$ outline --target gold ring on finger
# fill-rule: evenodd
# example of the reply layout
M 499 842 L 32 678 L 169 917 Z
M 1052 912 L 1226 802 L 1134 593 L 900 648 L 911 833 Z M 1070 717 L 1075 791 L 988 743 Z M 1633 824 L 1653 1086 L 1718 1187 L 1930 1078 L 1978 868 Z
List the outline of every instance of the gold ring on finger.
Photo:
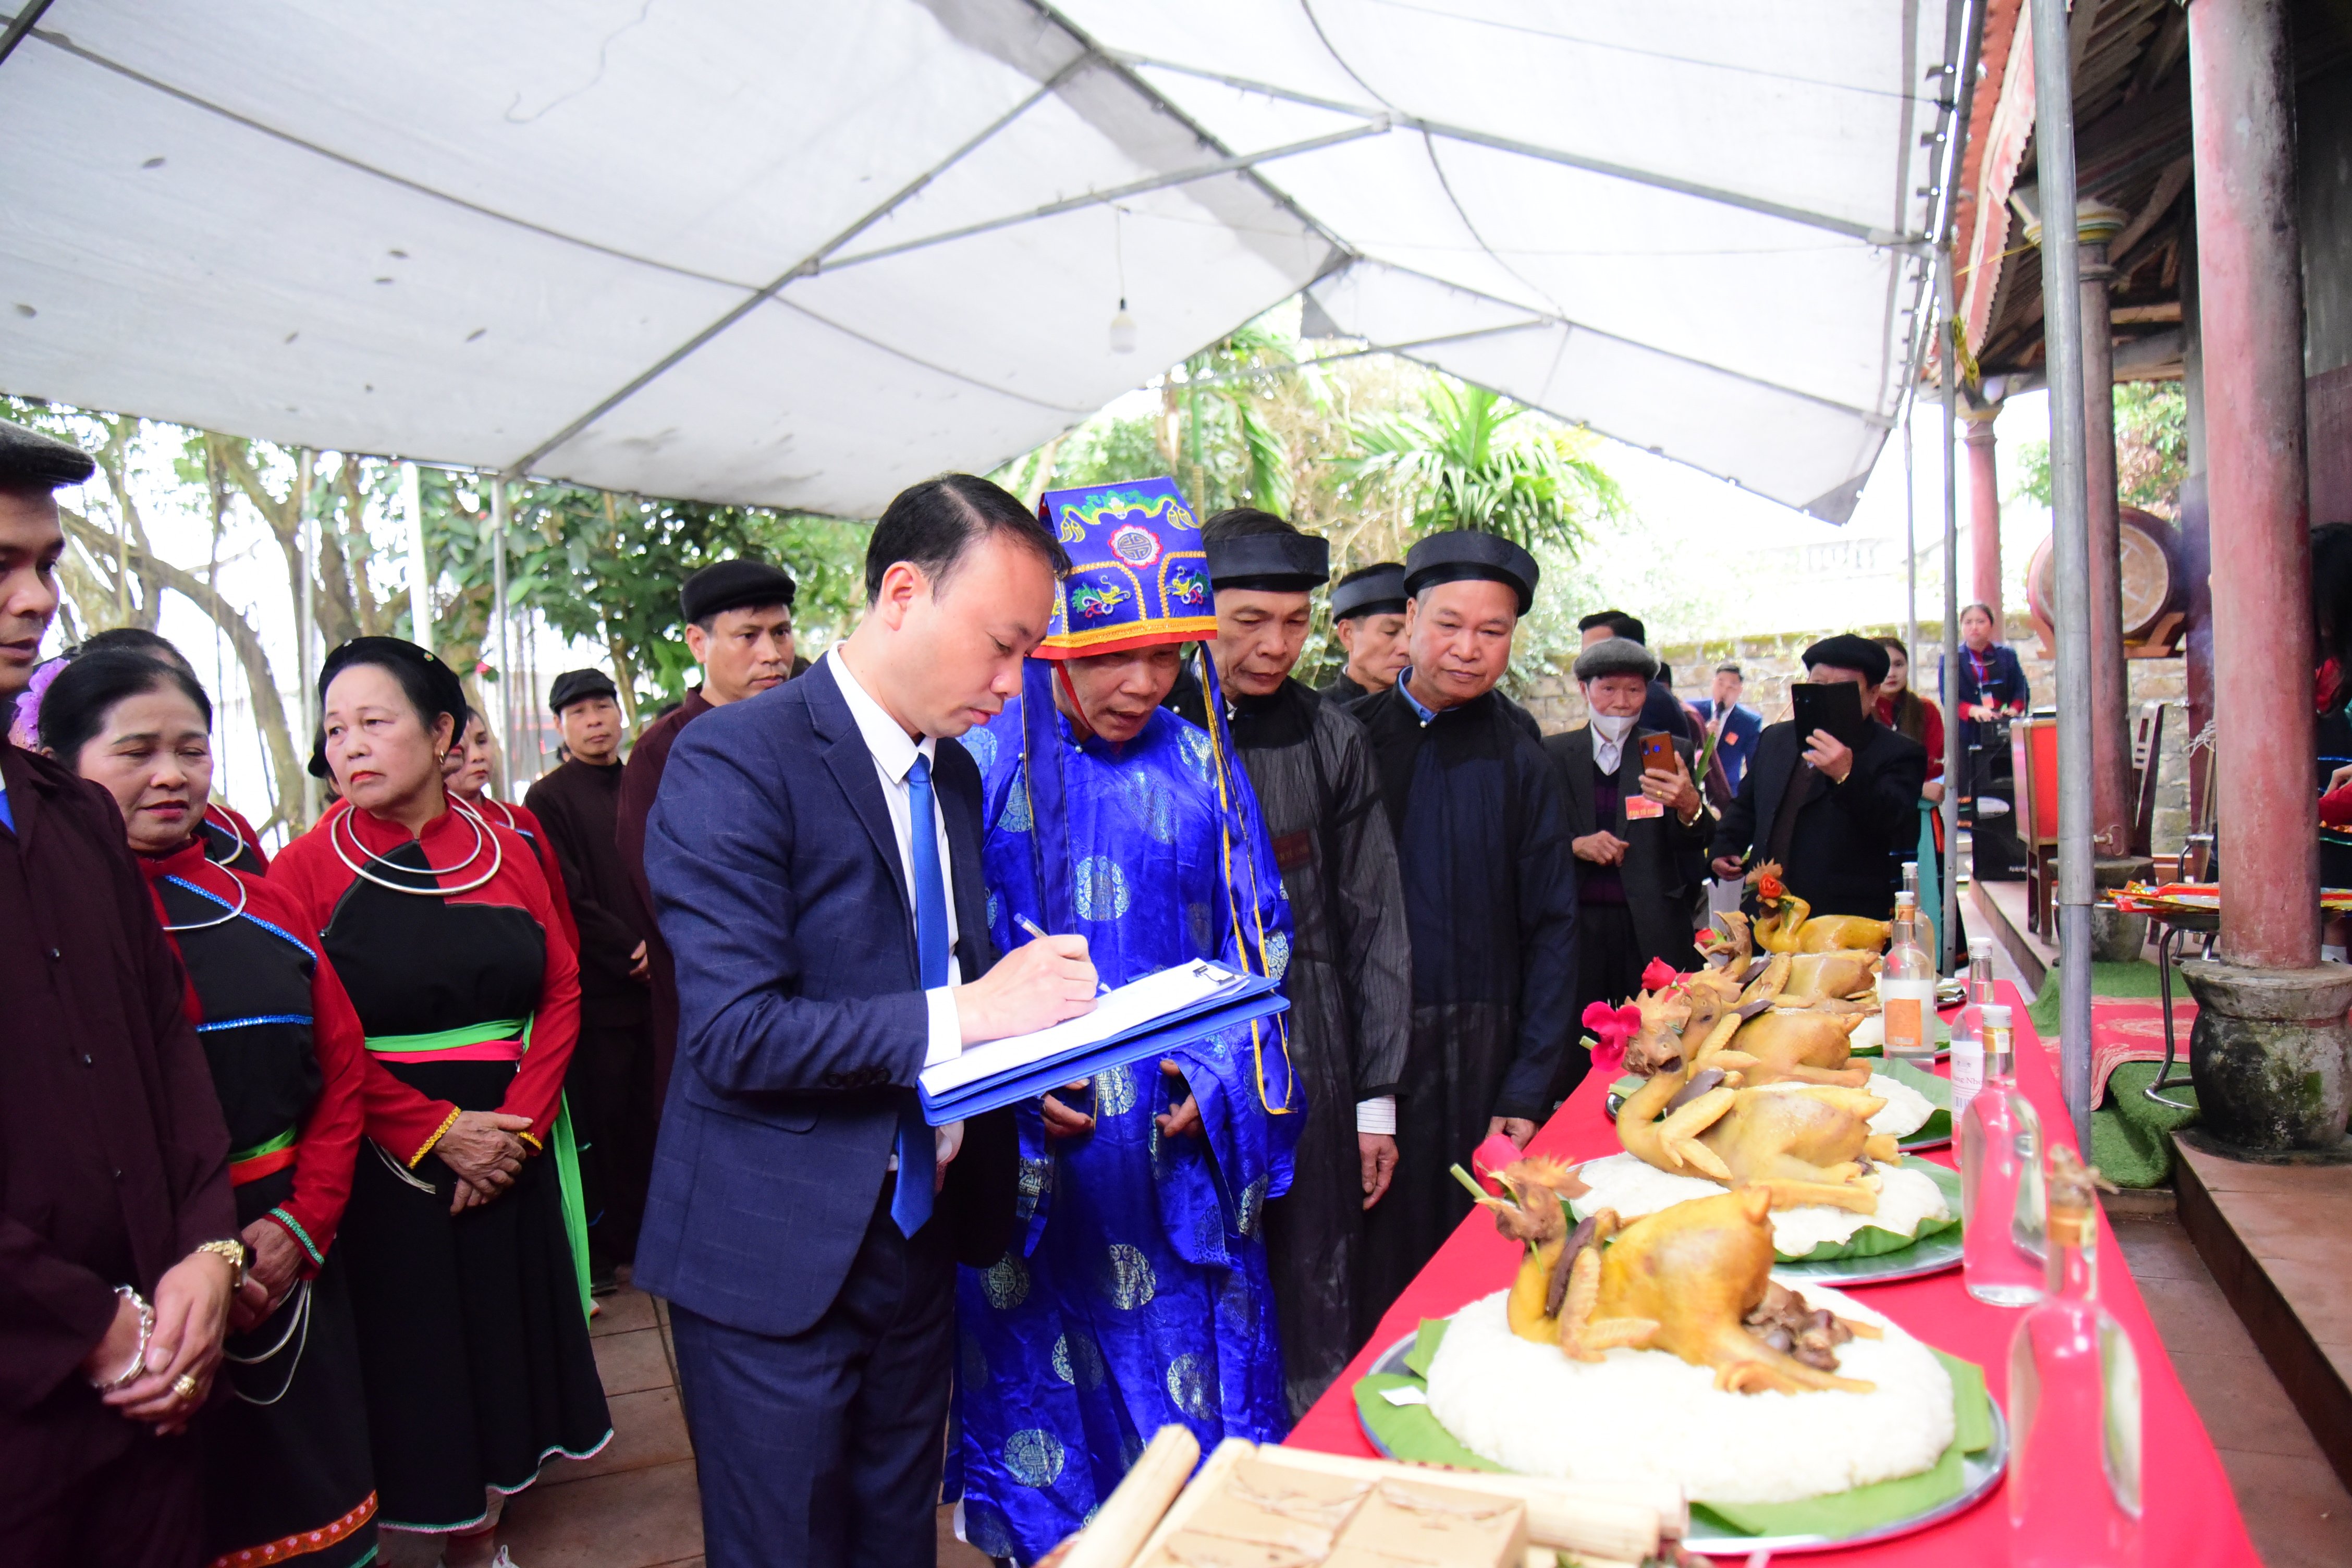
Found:
M 199 1391 L 198 1382 L 192 1373 L 182 1373 L 172 1385 L 174 1394 L 184 1400 L 194 1400 Z

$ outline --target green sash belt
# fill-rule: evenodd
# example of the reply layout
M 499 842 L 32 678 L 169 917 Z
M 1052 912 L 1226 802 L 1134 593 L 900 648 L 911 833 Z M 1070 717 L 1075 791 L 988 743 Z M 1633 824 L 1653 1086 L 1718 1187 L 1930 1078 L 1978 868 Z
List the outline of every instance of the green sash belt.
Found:
M 298 1129 L 289 1128 L 275 1137 L 251 1148 L 233 1152 L 229 1155 L 229 1164 L 237 1164 L 292 1147 L 299 1139 Z
M 566 1097 L 560 1097 L 558 1116 L 546 1147 L 556 1163 L 562 1216 L 584 1314 L 593 1315 L 584 1201 L 577 1160 L 577 1147 Z M 427 1034 L 367 1037 L 364 1047 L 372 1053 L 413 1057 L 452 1051 L 463 1047 L 520 1038 L 527 1053 L 532 1019 L 494 1020 Z

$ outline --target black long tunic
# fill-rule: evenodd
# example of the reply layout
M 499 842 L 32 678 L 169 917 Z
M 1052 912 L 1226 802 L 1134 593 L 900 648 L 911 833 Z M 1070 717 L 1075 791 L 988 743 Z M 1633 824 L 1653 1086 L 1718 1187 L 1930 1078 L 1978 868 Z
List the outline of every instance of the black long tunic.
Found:
M 238 1232 L 227 1169 L 228 1135 L 204 1053 L 183 1010 L 184 983 L 125 841 L 121 815 L 110 796 L 48 760 L 0 741 L 0 777 L 15 827 L 0 829 L 0 1530 L 44 1511 L 75 1481 L 154 1437 L 100 1402 L 79 1370 L 116 1315 L 115 1286 L 129 1283 L 152 1300 L 159 1278 L 201 1243 Z
M 1874 719 L 1869 721 L 1846 780 L 1836 783 L 1802 766 L 1803 743 L 1792 721 L 1764 728 L 1738 794 L 1717 830 L 1711 854 L 1754 863 L 1776 857 L 1775 833 L 1791 787 L 1803 787 L 1782 860 L 1782 882 L 1816 912 L 1886 919 L 1893 906 L 1896 872 L 1890 854 L 1917 832 L 1917 803 L 1926 776 L 1927 754 L 1919 743 Z
M 1541 1119 L 1547 1085 L 1573 1033 L 1578 895 L 1563 789 L 1555 766 L 1513 710 L 1494 691 L 1424 722 L 1405 697 L 1393 689 L 1360 701 L 1352 711 L 1367 727 L 1397 846 L 1412 950 L 1412 1039 L 1399 1091 L 1399 1169 L 1391 1193 L 1369 1216 L 1365 1332 L 1472 1206 L 1448 1168 L 1468 1161 L 1493 1117 Z
M 1407 1055 L 1412 1000 L 1411 952 L 1392 832 L 1381 804 L 1369 740 L 1360 722 L 1294 679 L 1265 699 L 1228 694 L 1231 733 L 1265 817 L 1295 925 L 1287 975 L 1292 1065 L 1307 1089 L 1307 1113 L 1289 1194 L 1267 1206 L 1266 1235 L 1291 1413 L 1301 1415 L 1343 1370 L 1355 1347 L 1364 1220 L 1356 1103 L 1395 1091 Z

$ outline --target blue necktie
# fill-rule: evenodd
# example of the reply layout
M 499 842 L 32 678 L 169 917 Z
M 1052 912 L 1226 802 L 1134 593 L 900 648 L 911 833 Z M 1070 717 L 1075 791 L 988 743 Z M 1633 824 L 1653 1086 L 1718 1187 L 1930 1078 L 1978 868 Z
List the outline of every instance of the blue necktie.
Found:
M 919 981 L 925 991 L 948 984 L 950 960 L 946 893 L 939 848 L 929 761 L 919 754 L 908 773 L 910 832 L 911 889 L 914 901 Z M 899 1170 L 891 1205 L 892 1219 L 909 1238 L 929 1219 L 933 1209 L 935 1154 L 933 1133 L 921 1116 L 919 1101 L 910 1098 L 901 1113 L 896 1146 Z

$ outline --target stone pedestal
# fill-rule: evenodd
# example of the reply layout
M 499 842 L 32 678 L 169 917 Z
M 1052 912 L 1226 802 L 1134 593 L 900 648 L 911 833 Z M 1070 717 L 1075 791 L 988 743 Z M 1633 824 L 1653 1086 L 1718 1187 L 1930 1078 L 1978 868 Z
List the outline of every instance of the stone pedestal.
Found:
M 2140 959 L 2147 944 L 2149 924 L 2148 917 L 2095 906 L 2092 911 L 2091 932 L 2092 956 L 2095 963 L 2128 963 Z M 2144 858 L 2099 858 L 2095 865 L 2095 885 L 2103 893 L 2119 890 L 2133 881 L 2146 882 L 2153 877 L 2154 860 Z
M 2200 1007 L 2191 1039 L 2191 1069 L 2201 1113 L 2201 1146 L 2241 1158 L 2273 1159 L 2299 1151 L 2331 1151 L 2342 1146 L 2352 1109 L 2352 1030 L 2345 1016 L 2352 1003 L 2352 965 L 2325 963 L 2307 969 L 2250 969 L 2210 960 L 2184 963 L 2181 971 Z

